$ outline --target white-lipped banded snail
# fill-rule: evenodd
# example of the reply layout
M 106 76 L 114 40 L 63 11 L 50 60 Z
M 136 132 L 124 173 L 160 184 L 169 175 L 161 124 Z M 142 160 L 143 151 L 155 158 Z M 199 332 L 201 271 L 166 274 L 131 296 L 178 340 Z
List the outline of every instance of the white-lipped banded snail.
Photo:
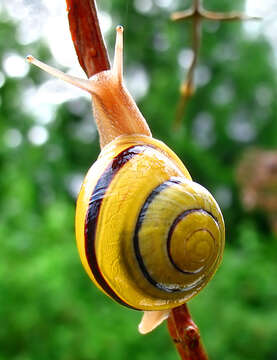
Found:
M 177 155 L 161 142 L 152 138 L 149 127 L 123 83 L 123 28 L 119 25 L 117 32 L 114 63 L 112 69 L 98 73 L 87 80 L 76 78 L 65 74 L 29 56 L 27 60 L 53 75 L 87 91 L 92 95 L 95 120 L 99 131 L 102 150 L 97 161 L 93 164 L 85 178 L 78 198 L 76 212 L 76 234 L 77 244 L 82 263 L 89 276 L 99 289 L 121 304 L 136 309 L 146 311 L 139 331 L 146 333 L 158 325 L 168 314 L 170 309 L 186 302 L 203 288 L 214 274 L 221 261 L 224 247 L 225 232 L 223 218 L 217 203 L 209 192 L 200 185 L 192 181 L 189 173 Z

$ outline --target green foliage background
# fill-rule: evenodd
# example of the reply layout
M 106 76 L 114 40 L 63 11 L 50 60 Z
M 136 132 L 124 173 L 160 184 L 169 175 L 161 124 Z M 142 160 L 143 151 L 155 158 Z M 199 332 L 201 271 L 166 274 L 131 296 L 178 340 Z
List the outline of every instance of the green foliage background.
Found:
M 132 1 L 115 0 L 98 2 L 100 7 L 111 14 L 115 25 L 119 23 L 126 25 L 125 40 L 125 73 L 131 63 L 140 63 L 145 67 L 150 79 L 149 91 L 139 104 L 149 123 L 155 137 L 164 141 L 181 157 L 195 180 L 209 189 L 222 204 L 226 227 L 226 249 L 223 264 L 213 280 L 190 304 L 193 317 L 200 328 L 203 339 L 211 359 L 217 360 L 252 359 L 277 359 L 277 242 L 262 212 L 245 213 L 239 198 L 239 190 L 235 180 L 235 168 L 244 150 L 253 145 L 268 148 L 275 148 L 277 144 L 276 101 L 264 107 L 254 95 L 259 86 L 266 87 L 275 100 L 277 89 L 276 69 L 273 65 L 272 49 L 261 33 L 254 38 L 247 37 L 240 23 L 219 24 L 212 32 L 211 24 L 204 24 L 200 65 L 209 67 L 211 80 L 199 88 L 188 106 L 181 130 L 176 133 L 171 128 L 177 101 L 179 85 L 184 75 L 177 62 L 179 51 L 190 44 L 190 25 L 181 23 L 175 25 L 168 20 L 168 11 L 157 6 L 153 15 L 142 15 L 135 10 Z M 0 130 L 0 247 L 0 360 L 41 360 L 162 359 L 173 360 L 177 357 L 164 325 L 147 336 L 138 335 L 137 327 L 141 314 L 124 308 L 107 298 L 92 285 L 81 266 L 74 239 L 74 214 L 75 200 L 68 189 L 68 179 L 75 173 L 85 173 L 99 153 L 98 139 L 93 137 L 88 144 L 76 136 L 76 129 L 83 124 L 85 116 L 90 113 L 90 104 L 84 100 L 85 110 L 82 115 L 73 114 L 70 109 L 76 102 L 66 103 L 59 107 L 54 121 L 47 125 L 49 140 L 41 146 L 34 146 L 28 139 L 28 131 L 35 123 L 35 119 L 23 109 L 22 95 L 31 78 L 38 85 L 47 77 L 33 67 L 30 73 L 23 79 L 7 77 L 1 89 Z M 14 40 L 17 23 L 2 14 L 0 20 L 0 62 L 10 50 L 24 56 L 30 52 L 47 62 L 51 62 L 51 56 L 44 42 L 35 42 L 25 47 Z M 234 117 L 242 112 L 256 135 L 247 141 L 241 141 L 230 135 L 229 129 Z M 213 140 L 208 148 L 204 147 L 196 130 L 196 118 L 202 113 L 209 113 L 214 120 L 212 130 L 204 136 Z M 242 1 L 208 0 L 209 8 L 223 11 L 242 7 Z M 19 146 L 11 148 L 5 143 L 5 134 L 12 128 L 21 131 L 23 140 Z M 221 104 L 212 99 L 224 83 L 233 88 L 229 102 Z M 168 38 L 169 48 L 159 52 L 153 45 L 158 33 Z M 106 40 L 110 46 L 114 41 L 113 29 Z M 229 195 L 229 202 L 221 198 L 222 190 Z M 217 56 L 227 48 L 227 55 Z M 184 9 L 181 1 L 179 9 Z

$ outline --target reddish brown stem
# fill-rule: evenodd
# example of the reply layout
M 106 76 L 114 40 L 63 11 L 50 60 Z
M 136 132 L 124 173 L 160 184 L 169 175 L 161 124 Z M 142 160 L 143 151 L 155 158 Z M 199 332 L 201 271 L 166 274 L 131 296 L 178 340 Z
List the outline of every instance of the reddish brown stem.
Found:
M 204 348 L 201 342 L 199 330 L 195 323 L 193 322 L 187 306 L 188 305 L 184 304 L 181 306 L 173 309 L 170 313 L 168 320 L 168 328 L 169 332 L 178 351 L 182 360 L 208 360 L 208 357 Z
M 96 5 L 94 0 L 66 0 L 67 4 L 69 24 L 73 42 L 81 66 L 89 77 L 102 71 L 110 69 L 110 65 L 99 25 L 97 14 Z M 201 345 L 199 332 L 197 327 L 192 320 L 189 313 L 186 305 L 181 306 L 172 310 L 168 322 L 168 326 L 170 334 L 183 360 L 207 360 L 206 354 L 202 345 Z
M 89 77 L 102 71 L 110 69 L 110 64 L 104 42 L 101 32 L 97 15 L 97 8 L 94 0 L 66 0 L 68 13 L 69 25 L 73 41 L 80 65 L 88 76 Z

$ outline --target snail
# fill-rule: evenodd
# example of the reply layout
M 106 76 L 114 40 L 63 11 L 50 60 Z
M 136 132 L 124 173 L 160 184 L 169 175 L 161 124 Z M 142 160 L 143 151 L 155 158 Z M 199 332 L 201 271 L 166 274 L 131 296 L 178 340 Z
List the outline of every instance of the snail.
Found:
M 170 309 L 181 305 L 197 294 L 209 281 L 217 269 L 222 259 L 225 238 L 224 221 L 218 205 L 210 193 L 202 186 L 192 181 L 190 174 L 177 155 L 162 142 L 153 138 L 146 122 L 123 83 L 123 27 L 118 25 L 116 39 L 114 63 L 111 69 L 97 74 L 86 80 L 67 75 L 39 61 L 31 56 L 27 57 L 28 61 L 38 66 L 49 73 L 87 91 L 92 95 L 94 115 L 100 136 L 101 152 L 98 158 L 88 171 L 78 197 L 76 211 L 76 233 L 77 245 L 82 263 L 87 273 L 96 286 L 107 295 L 124 306 L 145 312 L 139 330 L 143 333 L 150 331 L 168 316 Z

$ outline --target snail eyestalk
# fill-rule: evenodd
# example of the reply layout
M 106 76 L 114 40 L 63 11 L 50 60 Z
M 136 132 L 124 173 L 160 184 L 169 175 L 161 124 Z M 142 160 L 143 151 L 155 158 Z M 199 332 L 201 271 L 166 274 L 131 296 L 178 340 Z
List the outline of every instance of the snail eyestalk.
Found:
M 93 77 L 88 80 L 69 75 L 42 62 L 31 55 L 28 55 L 26 58 L 28 62 L 33 64 L 46 72 L 59 79 L 69 83 L 86 91 L 92 94 L 96 93 L 95 92 L 94 81 Z M 116 31 L 117 33 L 116 38 L 115 51 L 114 62 L 112 72 L 115 77 L 119 83 L 122 83 L 123 65 L 123 26 L 117 26 Z
M 115 50 L 113 67 L 112 70 L 117 79 L 120 83 L 122 83 L 123 75 L 123 33 L 124 29 L 123 26 L 118 25 L 116 28 L 117 35 L 116 36 Z
M 46 64 L 35 58 L 31 55 L 28 55 L 26 58 L 29 63 L 33 64 L 46 72 L 59 79 L 69 83 L 73 85 L 91 93 L 92 91 L 89 80 L 82 79 L 77 77 L 66 74 L 65 73 Z
M 100 138 L 100 142 L 101 148 L 117 137 L 123 135 L 139 134 L 151 136 L 151 132 L 144 117 L 140 112 L 135 102 L 123 84 L 123 27 L 119 25 L 116 29 L 117 33 L 116 40 L 114 62 L 112 69 L 103 71 L 96 74 L 87 80 L 66 74 L 36 59 L 30 55 L 27 58 L 28 61 L 54 76 L 86 91 L 92 95 L 93 101 L 93 111 Z

